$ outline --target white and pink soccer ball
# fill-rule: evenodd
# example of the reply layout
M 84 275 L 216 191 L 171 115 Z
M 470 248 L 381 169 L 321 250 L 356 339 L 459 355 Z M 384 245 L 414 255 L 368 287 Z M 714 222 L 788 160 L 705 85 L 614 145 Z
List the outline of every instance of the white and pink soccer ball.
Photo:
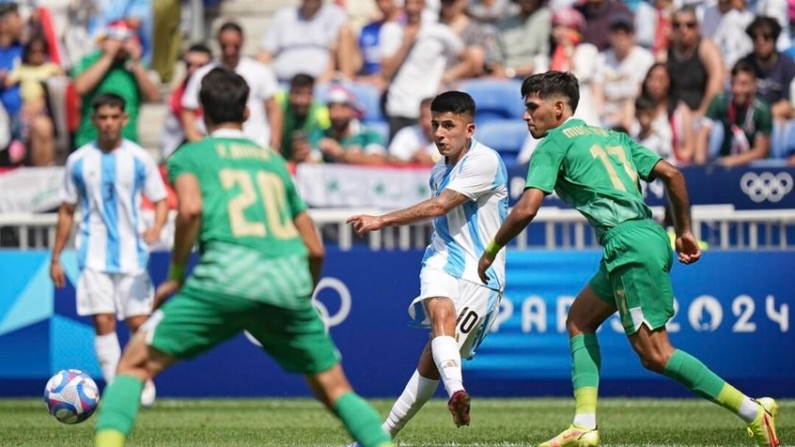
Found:
M 60 370 L 48 380 L 44 392 L 44 400 L 48 408 L 49 413 L 57 420 L 65 424 L 75 424 L 83 422 L 89 418 L 95 411 L 99 402 L 99 391 L 95 382 L 84 372 L 74 369 Z

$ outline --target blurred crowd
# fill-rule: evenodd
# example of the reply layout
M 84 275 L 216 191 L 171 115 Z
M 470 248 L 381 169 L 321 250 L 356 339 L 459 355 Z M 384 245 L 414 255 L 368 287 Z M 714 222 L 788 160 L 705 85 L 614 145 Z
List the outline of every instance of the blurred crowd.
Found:
M 246 135 L 273 148 L 295 163 L 341 163 L 374 165 L 433 164 L 437 159 L 430 128 L 430 99 L 442 90 L 459 89 L 471 92 L 482 110 L 475 119 L 485 143 L 512 141 L 503 151 L 509 161 L 526 162 L 537 142 L 521 126 L 522 105 L 518 85 L 528 75 L 549 70 L 572 71 L 580 79 L 581 96 L 576 115 L 588 123 L 623 131 L 678 165 L 716 163 L 732 167 L 772 161 L 795 164 L 795 48 L 792 43 L 795 2 L 788 0 L 463 0 L 298 0 L 275 13 L 264 30 L 243 29 L 237 22 L 221 20 L 210 40 L 190 43 L 179 30 L 180 0 L 148 0 L 79 0 L 64 28 L 53 25 L 44 0 L 30 4 L 0 3 L 0 147 L 0 166 L 61 164 L 68 153 L 95 137 L 88 118 L 93 96 L 114 91 L 126 99 L 130 119 L 124 136 L 137 142 L 138 114 L 142 103 L 164 101 L 168 110 L 161 137 L 161 157 L 204 135 L 198 91 L 202 77 L 215 65 L 231 67 L 251 84 Z M 258 39 L 257 54 L 244 55 L 244 39 Z M 372 10 L 364 20 L 355 21 L 353 11 Z M 521 134 L 517 142 L 509 138 L 509 127 Z M 162 85 L 174 86 L 164 96 Z

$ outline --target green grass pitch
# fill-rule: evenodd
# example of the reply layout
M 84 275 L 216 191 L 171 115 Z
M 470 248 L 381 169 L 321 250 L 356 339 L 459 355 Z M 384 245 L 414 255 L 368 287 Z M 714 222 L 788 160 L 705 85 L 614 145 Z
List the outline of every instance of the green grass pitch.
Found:
M 174 400 L 161 398 L 153 409 L 143 409 L 133 433 L 127 445 L 131 447 L 151 447 L 192 446 L 201 447 L 346 446 L 350 441 L 340 425 L 314 401 L 300 399 Z M 539 443 L 556 434 L 570 423 L 573 407 L 572 399 L 480 399 L 474 398 L 472 409 L 472 426 L 456 429 L 442 399 L 431 401 L 396 439 L 398 446 L 424 447 L 491 446 L 497 447 L 530 446 Z M 712 404 L 698 400 L 601 399 L 599 421 L 603 447 L 676 446 L 753 446 L 741 421 L 730 413 Z M 0 446 L 27 447 L 91 446 L 95 416 L 85 423 L 74 426 L 62 425 L 49 416 L 41 399 L 0 399 Z M 795 446 L 795 400 L 781 401 L 781 414 L 778 421 L 778 431 L 783 445 Z M 373 400 L 383 416 L 390 408 L 392 400 Z

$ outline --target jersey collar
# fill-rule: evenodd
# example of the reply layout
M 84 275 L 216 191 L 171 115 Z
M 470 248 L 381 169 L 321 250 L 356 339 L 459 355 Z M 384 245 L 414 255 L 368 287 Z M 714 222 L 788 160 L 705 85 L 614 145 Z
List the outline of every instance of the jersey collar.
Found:
M 232 129 L 219 129 L 211 133 L 211 137 L 222 138 L 246 138 L 242 130 Z

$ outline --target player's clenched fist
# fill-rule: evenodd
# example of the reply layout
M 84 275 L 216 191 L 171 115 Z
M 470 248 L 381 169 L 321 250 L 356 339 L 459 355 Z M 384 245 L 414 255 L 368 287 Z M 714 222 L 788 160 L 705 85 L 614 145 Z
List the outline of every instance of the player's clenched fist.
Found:
M 383 221 L 380 216 L 360 215 L 350 217 L 346 221 L 346 223 L 352 224 L 353 228 L 357 235 L 362 236 L 369 232 L 380 230 L 383 226 Z

